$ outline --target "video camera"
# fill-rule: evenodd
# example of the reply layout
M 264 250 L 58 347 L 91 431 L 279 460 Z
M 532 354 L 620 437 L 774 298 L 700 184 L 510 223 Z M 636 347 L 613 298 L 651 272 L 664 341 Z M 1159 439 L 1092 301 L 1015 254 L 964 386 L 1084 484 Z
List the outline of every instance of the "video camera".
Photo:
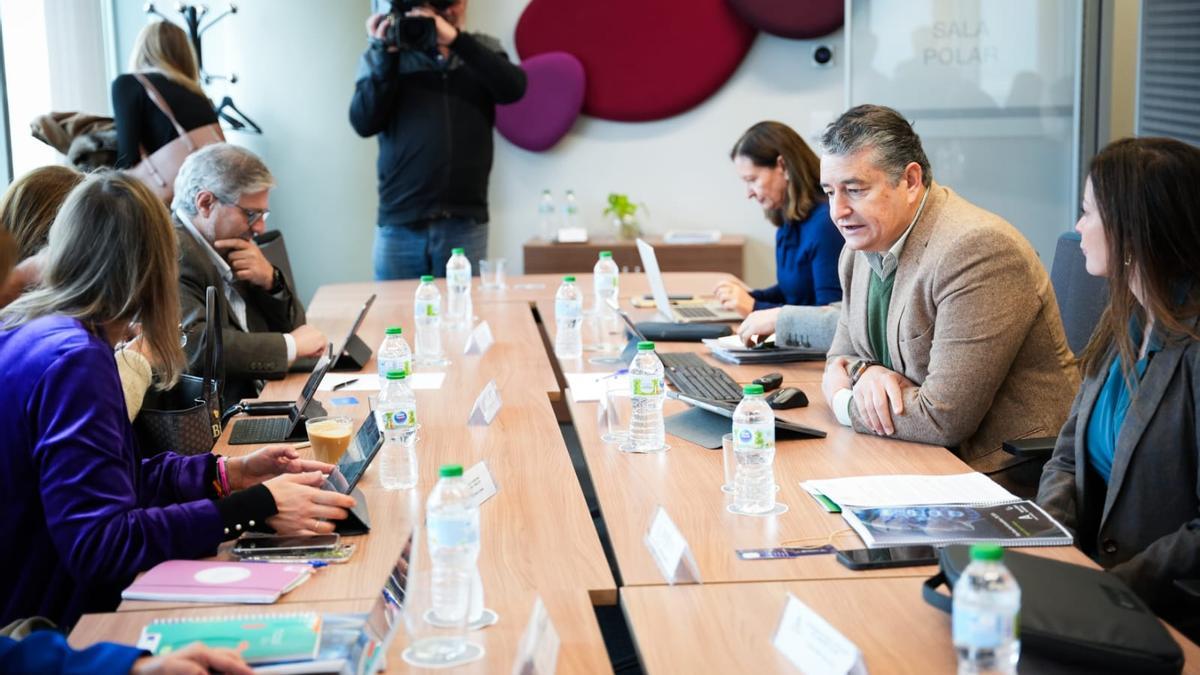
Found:
M 425 17 L 410 17 L 404 16 L 410 11 L 419 7 L 428 6 L 439 13 L 454 5 L 459 0 L 391 0 L 391 8 L 390 12 L 391 22 L 384 42 L 389 46 L 420 51 L 431 51 L 437 48 L 436 26 L 433 19 Z

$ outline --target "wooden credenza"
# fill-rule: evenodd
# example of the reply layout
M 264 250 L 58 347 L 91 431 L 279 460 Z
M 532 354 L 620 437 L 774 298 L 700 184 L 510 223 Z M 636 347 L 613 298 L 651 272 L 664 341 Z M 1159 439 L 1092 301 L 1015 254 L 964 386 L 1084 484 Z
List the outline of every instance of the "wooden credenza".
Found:
M 603 250 L 612 250 L 614 260 L 622 271 L 640 272 L 642 265 L 635 241 L 606 238 L 592 239 L 585 243 L 551 243 L 536 237 L 524 245 L 524 274 L 589 273 L 597 261 L 599 252 Z M 691 244 L 668 244 L 654 236 L 645 238 L 654 248 L 660 268 L 663 272 L 722 272 L 743 278 L 743 255 L 746 240 L 740 236 L 723 236 L 717 243 Z

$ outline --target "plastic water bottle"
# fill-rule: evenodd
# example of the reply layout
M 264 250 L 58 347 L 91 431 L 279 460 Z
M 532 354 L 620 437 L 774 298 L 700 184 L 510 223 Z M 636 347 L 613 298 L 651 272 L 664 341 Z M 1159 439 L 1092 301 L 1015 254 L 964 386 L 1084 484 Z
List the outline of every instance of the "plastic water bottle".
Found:
M 442 353 L 440 326 L 441 316 L 441 295 L 431 275 L 421 276 L 421 282 L 416 291 L 414 306 L 414 319 L 416 327 L 416 337 L 415 342 L 417 362 L 428 364 L 441 362 Z
M 561 359 L 581 358 L 582 354 L 582 297 L 576 284 L 574 276 L 565 276 L 556 294 L 555 301 L 555 317 L 557 329 L 555 337 L 555 355 Z
M 565 194 L 563 209 L 563 226 L 567 228 L 582 228 L 582 223 L 579 206 L 575 194 L 573 190 L 568 189 Z
M 380 452 L 380 481 L 383 488 L 391 490 L 413 488 L 417 482 L 417 462 L 412 447 L 405 443 L 406 436 L 415 432 L 416 418 L 416 398 L 406 379 L 406 374 L 398 369 L 387 373 L 380 390 L 380 395 L 375 410 L 376 422 L 384 439 Z
M 953 641 L 958 657 L 958 671 L 959 675 L 976 674 L 1016 674 L 1020 651 L 1020 643 L 1018 631 L 1021 593 L 1016 580 L 1003 564 L 1003 547 L 991 544 L 976 544 L 971 547 L 971 562 L 954 585 L 952 620 Z
M 628 439 L 629 449 L 636 452 L 650 452 L 662 450 L 665 446 L 665 434 L 662 409 L 665 397 L 664 367 L 654 351 L 655 347 L 654 342 L 644 341 L 638 343 L 638 351 L 630 366 L 629 373 L 632 398 L 632 408 Z
M 619 315 L 609 305 L 609 300 L 617 304 L 619 295 L 619 271 L 610 251 L 600 251 L 598 260 L 593 269 L 593 288 L 594 310 L 599 329 L 601 348 L 606 351 L 610 348 L 619 349 L 618 339 L 622 331 Z
M 772 511 L 775 506 L 775 481 L 773 473 L 773 463 L 775 452 L 775 421 L 773 412 L 764 399 L 762 385 L 752 384 L 743 387 L 744 397 L 734 411 L 732 427 L 736 465 L 734 481 L 735 494 L 734 509 L 742 513 L 764 513 Z
M 453 329 L 461 329 L 470 326 L 473 310 L 471 299 L 472 268 L 470 261 L 466 258 L 463 248 L 454 248 L 446 266 L 446 276 L 448 291 L 447 311 L 446 313 L 448 326 Z
M 552 193 L 550 189 L 544 189 L 540 198 L 538 208 L 538 225 L 540 234 L 543 240 L 550 242 L 555 241 L 557 237 L 557 229 L 556 217 L 557 207 Z
M 462 465 L 441 465 L 439 481 L 431 492 L 426 505 L 426 526 L 432 570 L 432 610 L 436 621 L 449 624 L 463 622 L 469 617 L 472 604 L 479 604 L 480 599 L 471 597 L 474 581 L 478 574 L 476 565 L 480 547 L 480 520 L 478 507 L 473 502 L 469 488 L 462 476 Z
M 388 372 L 395 371 L 404 372 L 406 376 L 411 375 L 412 371 L 412 352 L 402 333 L 402 327 L 392 326 L 385 329 L 385 337 L 377 353 L 377 364 L 381 385 L 386 378 Z

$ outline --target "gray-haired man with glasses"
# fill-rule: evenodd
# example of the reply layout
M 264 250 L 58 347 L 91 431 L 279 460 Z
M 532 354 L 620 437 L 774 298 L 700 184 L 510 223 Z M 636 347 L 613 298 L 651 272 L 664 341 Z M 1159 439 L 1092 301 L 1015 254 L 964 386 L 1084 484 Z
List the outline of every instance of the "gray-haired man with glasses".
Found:
M 269 210 L 269 192 L 276 182 L 261 159 L 245 148 L 223 143 L 206 146 L 188 157 L 176 177 L 173 211 L 180 247 L 180 294 L 183 327 L 189 338 L 185 350 L 189 358 L 189 370 L 200 372 L 204 351 L 203 334 L 206 327 L 205 288 L 211 285 L 222 289 L 223 355 L 226 403 L 257 397 L 262 379 L 282 378 L 297 359 L 320 356 L 328 342 L 321 332 L 306 324 L 303 308 L 283 274 L 269 262 L 253 239 L 265 231 Z

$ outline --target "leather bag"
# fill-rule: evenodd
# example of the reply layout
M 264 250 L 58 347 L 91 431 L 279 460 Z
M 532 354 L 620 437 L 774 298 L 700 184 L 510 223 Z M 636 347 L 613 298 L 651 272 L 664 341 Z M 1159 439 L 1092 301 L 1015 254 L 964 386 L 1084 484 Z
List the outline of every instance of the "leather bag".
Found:
M 142 408 L 133 423 L 142 457 L 147 457 L 169 450 L 185 456 L 210 453 L 222 431 L 220 413 L 221 389 L 218 369 L 222 361 L 222 333 L 218 314 L 219 304 L 216 287 L 210 286 L 206 289 L 206 325 L 204 335 L 204 376 L 183 375 L 175 386 L 165 391 L 151 390 L 147 392 Z
M 149 155 L 140 147 L 141 161 L 126 172 L 142 181 L 161 199 L 169 205 L 173 199 L 175 179 L 184 160 L 192 153 L 201 147 L 225 140 L 219 123 L 213 123 L 186 132 L 176 119 L 166 101 L 147 77 L 141 73 L 134 73 L 135 78 L 141 83 L 150 99 L 168 119 L 179 136 Z

